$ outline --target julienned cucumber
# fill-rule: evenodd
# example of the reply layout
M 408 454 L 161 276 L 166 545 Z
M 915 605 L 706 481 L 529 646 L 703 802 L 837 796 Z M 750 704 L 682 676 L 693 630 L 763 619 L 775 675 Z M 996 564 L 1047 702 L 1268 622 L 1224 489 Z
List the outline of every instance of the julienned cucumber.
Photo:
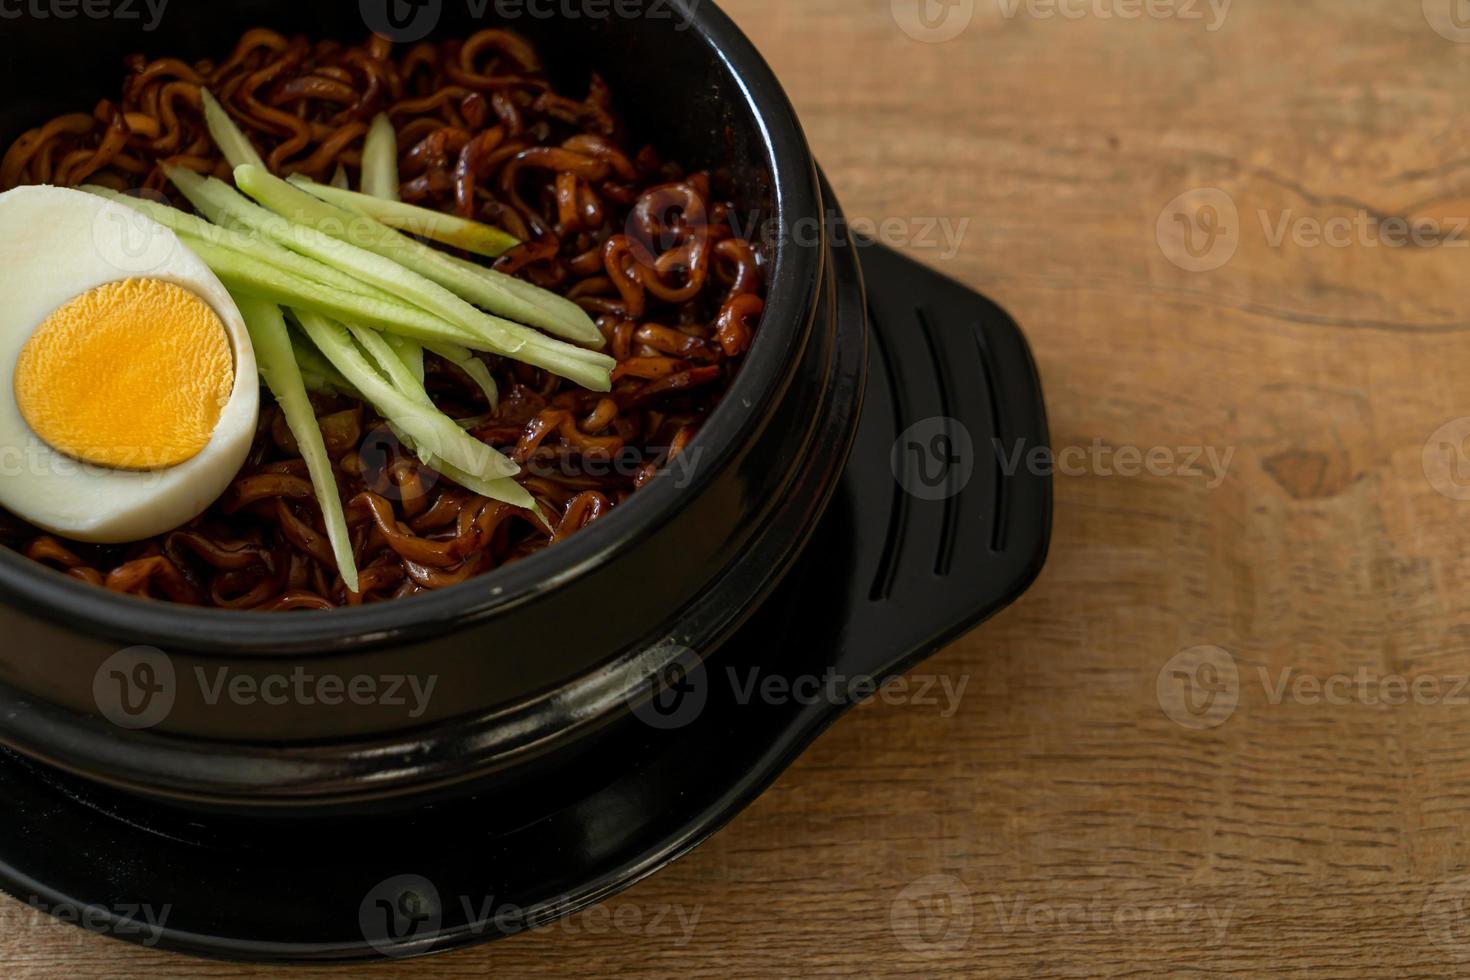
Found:
M 382 377 L 357 347 L 347 327 L 307 310 L 295 309 L 294 314 L 298 323 L 315 346 L 388 420 L 408 433 L 419 448 L 459 469 L 489 481 L 496 493 L 487 495 L 517 506 L 530 506 L 530 495 L 512 480 L 502 479 L 520 473 L 517 465 L 490 447 L 471 436 L 431 405 L 405 395 Z
M 489 225 L 395 200 L 386 200 L 364 194 L 320 184 L 300 175 L 289 177 L 291 183 L 322 200 L 373 218 L 392 228 L 492 258 L 498 257 L 519 244 L 520 240 L 502 230 Z
M 446 341 L 476 348 L 484 345 L 481 340 L 424 311 L 369 299 L 296 276 L 222 246 L 186 235 L 182 239 L 228 287 L 255 293 L 284 305 L 307 309 L 341 320 L 359 322 L 431 342 Z
M 593 390 L 610 390 L 613 361 L 606 356 L 547 337 L 527 327 L 486 314 L 430 280 L 376 252 L 335 237 L 332 233 L 351 236 L 368 244 L 382 237 L 379 231 L 398 234 L 364 217 L 333 207 L 254 167 L 243 167 L 238 170 L 267 209 L 252 203 L 219 181 L 202 179 L 191 172 L 169 171 L 169 175 L 197 207 L 208 207 L 221 216 L 236 220 L 285 247 L 370 282 L 463 330 L 470 339 L 462 341 L 472 348 L 488 350 L 541 367 Z M 361 230 L 354 224 L 369 223 Z
M 351 592 L 358 592 L 359 582 L 350 535 L 333 469 L 315 413 L 310 403 L 285 322 L 278 307 L 272 302 L 245 293 L 233 293 L 234 299 L 249 332 L 261 374 L 284 413 L 285 419 L 305 461 L 322 514 L 330 545 L 344 583 Z
M 395 129 L 387 115 L 381 113 L 374 118 L 365 140 L 362 157 L 361 189 L 364 194 L 387 201 L 396 201 L 400 199 L 397 138 Z
M 444 253 L 398 232 L 368 216 L 343 209 L 319 199 L 255 166 L 236 167 L 235 180 L 240 189 L 273 211 L 335 237 L 348 240 L 404 266 L 497 315 L 519 324 L 528 324 L 588 345 L 601 346 L 605 340 L 584 311 L 553 293 L 470 264 L 468 269 Z
M 230 117 L 225 109 L 208 89 L 201 88 L 200 92 L 207 126 L 211 136 L 230 166 L 251 165 L 265 167 L 264 162 L 249 139 Z
M 347 327 L 352 336 L 377 365 L 380 371 L 401 394 L 430 407 L 435 407 L 422 382 L 413 372 L 383 335 L 372 328 L 348 323 Z
M 241 253 L 287 272 L 350 292 L 373 298 L 394 301 L 392 296 L 338 270 L 292 251 L 261 237 L 219 226 L 165 204 L 131 196 L 106 188 L 88 185 L 80 189 L 124 205 L 154 220 L 180 235 L 207 241 Z

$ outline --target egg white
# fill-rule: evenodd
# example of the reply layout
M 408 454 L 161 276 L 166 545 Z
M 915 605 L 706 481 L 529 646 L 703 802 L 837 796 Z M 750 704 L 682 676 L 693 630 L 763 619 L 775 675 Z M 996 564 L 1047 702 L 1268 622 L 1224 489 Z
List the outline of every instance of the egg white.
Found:
M 165 532 L 191 521 L 223 493 L 245 460 L 257 429 L 259 387 L 254 353 L 244 321 L 229 294 L 209 268 L 168 229 L 122 205 L 81 191 L 34 185 L 0 193 L 0 371 L 0 506 L 37 526 L 67 538 L 96 543 L 125 543 Z M 99 286 L 131 278 L 151 278 L 173 283 L 194 292 L 213 308 L 228 332 L 234 352 L 236 382 L 210 441 L 195 457 L 175 467 L 149 471 L 125 471 L 81 463 L 52 449 L 24 423 L 14 392 L 15 368 L 22 348 L 44 319 L 64 303 Z

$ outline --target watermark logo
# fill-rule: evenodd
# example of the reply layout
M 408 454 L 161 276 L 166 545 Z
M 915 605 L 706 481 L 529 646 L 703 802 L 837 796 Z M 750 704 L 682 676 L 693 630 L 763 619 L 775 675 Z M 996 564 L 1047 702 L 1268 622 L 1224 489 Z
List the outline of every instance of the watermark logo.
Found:
M 971 892 L 960 878 L 948 874 L 936 874 L 919 879 L 904 887 L 895 897 L 890 906 L 890 931 L 904 949 L 917 956 L 930 956 L 955 952 L 964 948 L 971 936 L 974 924 L 974 905 Z
M 383 880 L 366 894 L 359 907 L 359 922 L 363 936 L 375 950 L 388 957 L 400 957 L 423 951 L 415 945 L 438 936 L 442 923 L 443 910 L 439 892 L 434 884 L 425 877 L 414 874 L 403 874 Z
M 126 276 L 147 276 L 167 266 L 182 249 L 175 234 L 151 218 L 121 203 L 110 203 L 97 212 L 91 227 L 93 247 L 104 262 Z M 131 196 L 157 203 L 167 203 L 160 193 L 139 190 Z
M 697 720 L 708 702 L 710 691 L 710 678 L 701 657 L 694 650 L 675 644 L 659 647 L 650 656 L 655 669 L 631 682 L 625 692 L 625 697 L 635 717 L 651 727 L 663 731 L 682 729 Z
M 1233 198 L 1223 190 L 1216 188 L 1198 188 L 1184 192 L 1169 202 L 1159 215 L 1156 225 L 1156 238 L 1161 251 L 1171 263 L 1188 272 L 1214 271 L 1224 266 L 1234 257 L 1241 238 L 1240 216 Z
M 139 730 L 154 727 L 166 719 L 174 706 L 177 690 L 176 675 L 171 659 L 159 649 L 148 646 L 136 646 L 119 651 L 104 661 L 94 676 L 93 687 L 94 700 L 101 714 L 118 727 L 128 730 Z
M 1220 727 L 1232 716 L 1238 704 L 1240 692 L 1239 671 L 1234 657 L 1222 647 L 1203 645 L 1181 651 L 1164 664 L 1156 679 L 1156 694 L 1158 702 L 1165 715 L 1181 727 L 1196 730 L 1206 730 Z
M 898 27 L 912 39 L 926 43 L 942 43 L 956 38 L 967 29 L 975 14 L 976 0 L 891 0 L 891 9 L 893 18 Z
M 365 25 L 373 33 L 393 42 L 407 44 L 422 40 L 438 25 L 442 12 L 442 0 L 359 0 L 360 12 Z
M 1470 43 L 1470 0 L 1422 0 L 1423 15 L 1431 28 L 1444 39 L 1457 43 Z
M 890 455 L 890 467 L 895 479 L 906 492 L 919 499 L 929 501 L 945 500 L 958 495 L 967 487 L 974 473 L 975 455 L 973 440 L 967 427 L 957 419 L 946 417 L 931 417 L 915 424 L 903 432 L 894 443 Z
M 1426 933 L 1433 942 L 1460 962 L 1470 961 L 1470 875 L 1462 875 L 1438 884 L 1428 896 L 1421 911 L 1421 920 Z
M 1422 453 L 1422 465 L 1425 476 L 1431 487 L 1443 496 L 1456 501 L 1470 501 L 1470 458 L 1466 452 L 1466 443 L 1470 436 L 1470 417 L 1461 417 L 1448 422 L 1433 433 L 1425 444 Z

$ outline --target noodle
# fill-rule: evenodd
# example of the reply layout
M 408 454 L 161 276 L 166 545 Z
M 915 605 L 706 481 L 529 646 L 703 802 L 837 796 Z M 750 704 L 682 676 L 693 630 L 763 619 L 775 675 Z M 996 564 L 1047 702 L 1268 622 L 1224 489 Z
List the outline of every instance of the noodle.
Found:
M 356 186 L 368 121 L 385 111 L 398 132 L 402 200 L 503 227 L 525 242 L 496 261 L 495 268 L 564 294 L 593 315 L 617 364 L 611 393 L 590 392 L 537 368 L 484 354 L 502 396 L 493 412 L 473 379 L 430 354 L 426 384 L 437 405 L 453 417 L 474 419 L 470 432 L 513 457 L 547 520 L 461 489 L 411 456 L 369 407 L 343 396 L 312 395 L 346 508 L 362 591 L 349 594 L 337 572 L 306 468 L 278 408 L 266 401 L 250 459 L 222 498 L 186 527 L 132 545 L 98 546 L 57 540 L 0 512 L 0 542 L 84 582 L 139 596 L 229 609 L 320 609 L 383 601 L 450 586 L 559 542 L 612 512 L 690 442 L 734 375 L 763 311 L 764 275 L 755 249 L 730 226 L 731 206 L 712 202 L 709 175 L 687 174 L 649 148 L 630 154 L 606 84 L 594 74 L 584 100 L 553 91 L 534 48 L 512 32 L 486 29 L 462 41 L 424 42 L 396 52 L 380 37 L 355 46 L 293 38 L 256 28 L 220 63 L 130 57 L 120 101 L 100 100 L 92 113 L 64 115 L 18 137 L 0 160 L 0 190 L 25 184 L 98 185 L 169 196 L 166 166 L 229 177 L 203 120 L 200 86 L 210 87 L 279 175 L 299 173 L 324 182 L 342 167 Z

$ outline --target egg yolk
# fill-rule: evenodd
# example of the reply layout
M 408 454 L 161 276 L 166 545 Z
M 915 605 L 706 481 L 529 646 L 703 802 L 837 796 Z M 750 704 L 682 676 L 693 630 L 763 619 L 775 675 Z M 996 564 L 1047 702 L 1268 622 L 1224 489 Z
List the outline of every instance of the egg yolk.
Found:
M 14 391 L 22 417 L 40 439 L 63 454 L 97 466 L 136 470 L 161 469 L 178 465 L 196 456 L 209 442 L 234 387 L 233 353 L 228 333 L 215 311 L 195 293 L 175 284 L 153 279 L 131 279 L 97 287 L 60 306 L 41 323 L 22 348 L 14 374 Z

